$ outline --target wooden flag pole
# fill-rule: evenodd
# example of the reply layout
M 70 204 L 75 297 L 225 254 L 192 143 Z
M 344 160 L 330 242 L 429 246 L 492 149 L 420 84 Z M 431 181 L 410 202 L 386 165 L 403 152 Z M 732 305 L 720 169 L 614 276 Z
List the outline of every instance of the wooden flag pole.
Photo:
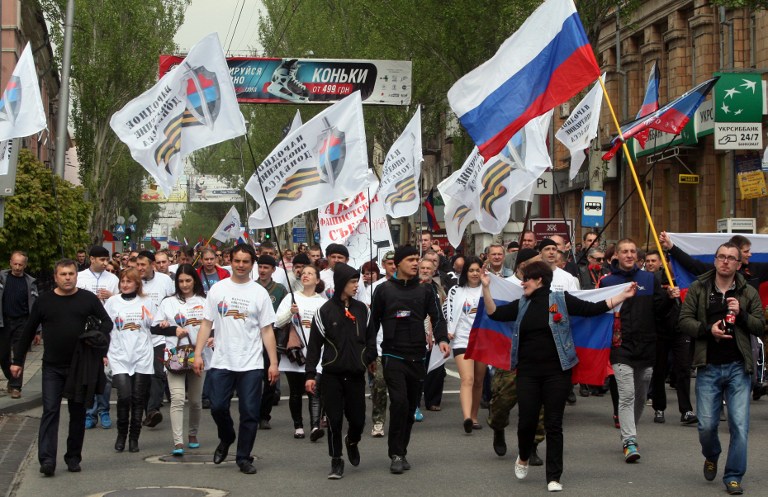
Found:
M 618 120 L 602 78 L 598 78 L 612 117 L 615 126 L 618 131 L 618 138 L 622 143 L 622 148 L 628 164 L 642 205 L 657 249 L 662 256 L 661 259 L 665 273 L 669 282 L 671 288 L 675 288 L 675 284 L 665 256 L 663 256 L 664 252 L 661 246 L 656 229 L 654 224 L 639 180 Z

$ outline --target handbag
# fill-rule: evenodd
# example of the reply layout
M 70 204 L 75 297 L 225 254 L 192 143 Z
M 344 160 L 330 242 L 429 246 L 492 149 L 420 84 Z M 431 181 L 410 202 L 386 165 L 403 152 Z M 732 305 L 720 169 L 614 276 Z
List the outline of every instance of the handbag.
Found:
M 181 374 L 193 369 L 194 355 L 195 346 L 191 345 L 191 341 L 187 335 L 186 337 L 188 344 L 184 345 L 181 345 L 181 338 L 175 348 L 168 349 L 166 348 L 164 356 L 164 365 L 169 372 L 176 374 Z

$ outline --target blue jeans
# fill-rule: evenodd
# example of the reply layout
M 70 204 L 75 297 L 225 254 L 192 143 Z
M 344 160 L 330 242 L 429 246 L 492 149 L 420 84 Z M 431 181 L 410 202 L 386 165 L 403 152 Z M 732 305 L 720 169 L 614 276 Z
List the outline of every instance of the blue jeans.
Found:
M 108 377 L 102 394 L 96 394 L 94 397 L 94 403 L 92 407 L 86 411 L 86 418 L 90 418 L 95 421 L 103 413 L 109 413 L 110 409 L 110 401 L 112 385 L 111 379 Z
M 253 462 L 251 455 L 258 428 L 264 370 L 260 369 L 240 372 L 213 368 L 207 372 L 211 388 L 209 394 L 211 405 L 211 414 L 217 426 L 218 437 L 223 444 L 231 445 L 237 438 L 237 446 L 236 463 L 241 464 L 247 462 Z M 234 428 L 234 423 L 230 413 L 230 404 L 233 391 L 237 391 L 239 407 L 239 425 L 237 437 Z
M 741 482 L 747 466 L 747 442 L 749 426 L 751 379 L 746 372 L 742 361 L 719 365 L 709 365 L 698 368 L 695 387 L 697 408 L 699 440 L 702 447 L 702 453 L 707 460 L 716 462 L 722 450 L 718 435 L 718 428 L 723 398 L 727 399 L 730 440 L 723 480 L 726 484 L 731 481 Z

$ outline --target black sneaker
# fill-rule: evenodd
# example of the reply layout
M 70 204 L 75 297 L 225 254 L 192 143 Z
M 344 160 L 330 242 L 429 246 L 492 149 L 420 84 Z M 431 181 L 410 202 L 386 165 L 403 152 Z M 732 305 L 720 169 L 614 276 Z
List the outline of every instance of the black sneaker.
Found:
M 717 462 L 713 461 L 705 460 L 703 471 L 704 476 L 707 481 L 712 481 L 716 478 L 717 474 Z
M 403 466 L 403 470 L 406 471 L 410 470 L 411 469 L 411 465 L 410 464 L 407 460 L 405 456 L 402 457 Z
M 332 458 L 332 462 L 331 469 L 330 473 L 328 475 L 328 479 L 341 479 L 343 476 L 344 467 L 344 463 L 343 459 L 339 458 Z
M 574 405 L 577 401 L 574 391 L 572 386 L 570 391 L 566 400 L 567 404 L 570 405 Z
M 55 470 L 55 468 L 53 464 L 42 464 L 40 467 L 40 473 L 41 473 L 48 477 L 54 476 Z
M 583 397 L 589 397 L 590 395 L 590 390 L 588 386 L 584 384 L 580 384 L 579 389 L 579 395 Z
M 403 457 L 396 455 L 391 458 L 390 472 L 394 474 L 402 474 L 404 471 Z
M 67 464 L 67 468 L 69 472 L 74 472 L 72 473 L 81 472 L 81 469 L 82 470 L 80 465 L 79 462 L 73 461 L 68 463 Z
M 270 420 L 265 419 L 261 419 L 259 423 L 259 429 L 264 430 L 269 430 L 271 429 Z
M 257 472 L 257 468 L 252 464 L 254 463 L 250 462 L 246 461 L 247 462 L 238 463 L 239 468 L 242 473 L 251 475 L 252 474 L 256 474 Z
M 663 410 L 656 410 L 654 414 L 654 422 L 662 424 L 665 423 L 665 419 L 664 412 Z
M 358 466 L 360 462 L 360 454 L 359 449 L 357 443 L 350 443 L 348 435 L 346 435 L 344 441 L 347 452 L 347 457 L 351 465 Z
M 680 420 L 682 424 L 689 425 L 698 423 L 698 419 L 696 415 L 691 411 L 688 411 L 682 415 L 681 416 L 681 420 Z
M 325 432 L 322 428 L 313 428 L 311 431 L 310 436 L 310 440 L 311 442 L 315 442 L 324 436 Z
M 162 414 L 158 410 L 153 410 L 148 412 L 146 417 L 142 424 L 147 427 L 154 427 L 161 422 L 162 422 L 163 418 Z
M 507 451 L 507 447 L 505 439 L 505 433 L 503 429 L 499 430 L 493 429 L 493 448 L 496 454 L 501 457 L 505 455 Z
M 730 481 L 726 483 L 726 490 L 728 495 L 742 495 L 744 492 L 740 482 L 734 481 Z

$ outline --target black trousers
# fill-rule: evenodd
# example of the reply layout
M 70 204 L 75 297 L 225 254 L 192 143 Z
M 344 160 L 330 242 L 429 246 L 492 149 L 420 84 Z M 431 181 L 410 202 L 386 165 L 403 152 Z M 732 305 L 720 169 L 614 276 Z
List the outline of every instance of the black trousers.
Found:
M 146 408 L 153 375 L 137 373 L 130 375 L 124 373 L 113 375 L 112 383 L 117 392 L 117 430 L 120 435 L 130 434 L 130 440 L 138 440 L 142 425 L 142 416 Z
M 320 420 L 320 400 L 315 394 L 308 394 L 305 390 L 305 383 L 306 377 L 305 373 L 299 372 L 285 372 L 289 387 L 289 408 L 294 425 L 294 428 L 303 428 L 302 405 L 302 399 L 305 394 L 308 396 L 310 423 L 311 428 L 319 428 Z M 318 375 L 318 379 L 322 376 Z
M 675 378 L 675 384 L 677 392 L 678 408 L 681 414 L 693 410 L 690 395 L 691 338 L 681 333 L 677 333 L 671 336 L 657 339 L 656 361 L 651 381 L 652 391 L 652 405 L 654 410 L 666 411 L 667 403 L 665 381 L 670 369 L 668 359 L 671 351 L 672 359 L 672 373 Z
M 406 456 L 414 419 L 414 414 L 420 398 L 426 371 L 423 361 L 407 361 L 387 356 L 383 356 L 382 360 L 384 371 L 384 378 L 387 386 L 390 403 L 389 409 L 390 421 L 388 440 L 388 453 L 389 457 L 397 455 Z
M 23 373 L 17 378 L 13 377 L 10 372 L 12 353 L 13 348 L 18 341 L 27 321 L 28 317 L 10 317 L 4 316 L 4 325 L 0 330 L 0 366 L 5 376 L 8 380 L 8 388 L 21 390 L 23 382 Z
M 445 365 L 442 365 L 426 375 L 424 382 L 424 399 L 425 407 L 428 408 L 441 405 L 444 382 L 446 375 Z
M 259 420 L 264 420 L 269 421 L 271 418 L 271 413 L 279 384 L 279 380 L 274 385 L 269 382 L 267 371 L 268 371 L 271 364 L 268 353 L 267 353 L 265 348 L 263 355 L 263 361 L 265 374 L 263 376 L 263 381 L 259 416 Z
M 164 344 L 153 347 L 153 361 L 154 373 L 151 378 L 151 383 L 147 407 L 147 411 L 159 411 L 162 405 L 163 398 L 166 388 L 166 374 L 164 368 L 163 358 L 166 347 L 165 342 Z
M 329 455 L 333 458 L 342 457 L 343 451 L 342 432 L 343 418 L 346 417 L 348 425 L 347 435 L 350 442 L 355 443 L 360 441 L 365 422 L 365 373 L 354 375 L 340 375 L 324 372 L 320 380 L 322 384 L 321 393 L 326 415 L 328 419 L 328 441 Z
M 517 382 L 518 407 L 519 411 L 518 432 L 519 456 L 521 460 L 529 460 L 533 447 L 539 415 L 542 405 L 544 409 L 544 426 L 546 433 L 546 472 L 547 482 L 554 481 L 559 481 L 563 471 L 563 436 L 562 423 L 566 400 L 572 388 L 571 377 L 571 370 L 551 375 L 534 377 L 522 376 L 518 373 Z
M 42 390 L 43 412 L 39 427 L 38 448 L 38 457 L 40 464 L 52 464 L 55 468 L 57 455 L 58 433 L 62 396 L 69 369 L 49 366 L 44 364 L 42 370 Z M 85 404 L 68 402 L 69 418 L 69 428 L 67 442 L 67 450 L 64 456 L 65 463 L 79 463 L 82 459 L 82 452 L 85 430 Z

